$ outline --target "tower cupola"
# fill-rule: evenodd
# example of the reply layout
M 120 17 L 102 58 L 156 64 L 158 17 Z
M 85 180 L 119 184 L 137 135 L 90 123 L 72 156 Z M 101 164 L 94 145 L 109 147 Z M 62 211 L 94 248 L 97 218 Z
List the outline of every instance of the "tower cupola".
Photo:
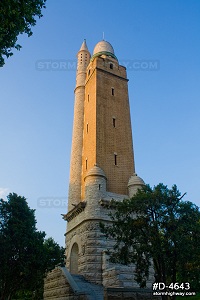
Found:
M 86 178 L 86 177 L 90 176 L 94 176 L 105 177 L 103 178 L 107 179 L 105 174 L 103 170 L 99 167 L 98 168 L 97 164 L 94 164 L 94 167 L 90 169 L 88 173 L 86 175 L 85 180 Z
M 135 172 L 130 178 L 128 182 L 128 188 L 129 196 L 130 198 L 134 196 L 137 192 L 139 188 L 140 190 L 145 184 L 145 183 L 142 178 L 140 178 Z
M 77 71 L 85 72 L 90 60 L 90 58 L 91 56 L 86 43 L 86 40 L 84 40 L 82 44 L 80 49 L 77 54 L 78 62 L 77 67 Z M 85 80 L 84 78 L 83 84 L 85 84 Z
M 99 200 L 106 191 L 106 187 L 107 179 L 105 173 L 102 168 L 98 167 L 97 164 L 94 164 L 94 165 L 87 173 L 84 180 L 85 180 L 85 193 L 86 199 L 92 199 L 96 196 Z
M 93 59 L 98 56 L 105 55 L 112 57 L 117 60 L 117 57 L 115 55 L 114 50 L 111 44 L 108 42 L 104 40 L 103 40 L 99 42 L 98 42 L 95 47 L 93 53 L 92 59 Z

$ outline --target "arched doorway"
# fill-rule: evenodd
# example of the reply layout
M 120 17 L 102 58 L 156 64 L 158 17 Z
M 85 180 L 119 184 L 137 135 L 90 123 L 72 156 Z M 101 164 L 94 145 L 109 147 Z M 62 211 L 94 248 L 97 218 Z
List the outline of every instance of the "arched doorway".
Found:
M 74 243 L 71 250 L 70 259 L 70 272 L 73 274 L 78 274 L 78 251 L 79 253 L 78 244 L 76 243 Z

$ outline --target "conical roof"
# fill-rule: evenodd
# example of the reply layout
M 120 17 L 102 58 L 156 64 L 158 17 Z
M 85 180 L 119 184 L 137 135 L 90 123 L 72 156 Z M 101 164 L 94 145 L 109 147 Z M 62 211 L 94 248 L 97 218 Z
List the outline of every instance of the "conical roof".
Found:
M 84 51 L 82 50 L 86 51 L 89 51 L 86 43 L 86 39 L 84 39 L 84 40 L 79 51 Z

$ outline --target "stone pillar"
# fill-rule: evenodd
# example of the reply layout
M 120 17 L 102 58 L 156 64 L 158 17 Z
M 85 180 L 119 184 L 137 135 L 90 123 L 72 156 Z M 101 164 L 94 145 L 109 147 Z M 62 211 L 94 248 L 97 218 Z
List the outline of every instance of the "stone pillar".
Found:
M 83 136 L 84 110 L 85 88 L 86 70 L 90 60 L 90 54 L 87 47 L 86 42 L 84 41 L 77 55 L 78 61 L 76 79 L 75 97 L 74 110 L 74 117 L 73 128 L 72 143 L 71 154 L 70 173 L 69 191 L 68 200 L 68 210 L 72 209 L 74 204 L 78 204 L 81 200 L 81 185 L 82 163 L 82 158 Z

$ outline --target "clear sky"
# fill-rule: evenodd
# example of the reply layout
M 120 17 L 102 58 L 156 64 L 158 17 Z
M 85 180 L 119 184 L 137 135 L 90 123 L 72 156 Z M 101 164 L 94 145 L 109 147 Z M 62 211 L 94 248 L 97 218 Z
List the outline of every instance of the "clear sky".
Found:
M 10 192 L 14 192 L 27 198 L 30 207 L 36 209 L 37 226 L 39 230 L 43 230 L 63 246 L 66 223 L 60 215 L 67 212 L 67 204 L 73 113 L 75 78 L 76 74 L 74 64 L 76 55 L 85 37 L 89 48 L 92 53 L 95 44 L 101 40 L 103 31 L 106 39 L 111 43 L 120 62 L 128 66 L 129 89 L 133 134 L 136 170 L 139 176 L 152 186 L 162 182 L 170 187 L 175 183 L 182 193 L 187 192 L 184 200 L 189 200 L 200 206 L 200 82 L 200 0 L 135 0 L 87 1 L 47 0 L 47 7 L 43 12 L 43 17 L 33 29 L 34 34 L 29 39 L 25 34 L 18 39 L 22 46 L 21 51 L 16 51 L 0 71 L 0 195 L 4 198 Z

